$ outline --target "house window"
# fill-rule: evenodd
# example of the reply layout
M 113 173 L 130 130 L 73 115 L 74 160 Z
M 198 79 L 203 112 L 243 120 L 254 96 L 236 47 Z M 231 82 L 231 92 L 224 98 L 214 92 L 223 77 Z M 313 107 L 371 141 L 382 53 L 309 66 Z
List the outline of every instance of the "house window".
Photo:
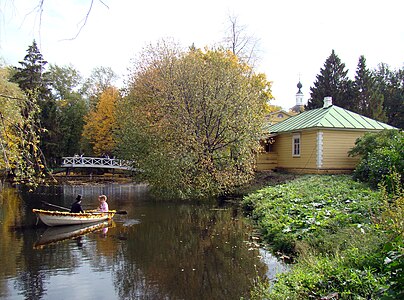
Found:
M 277 117 L 279 118 L 283 118 L 284 117 L 282 113 L 279 113 Z
M 301 147 L 301 143 L 300 134 L 295 134 L 293 135 L 292 146 L 292 156 L 295 157 L 299 157 L 300 155 Z

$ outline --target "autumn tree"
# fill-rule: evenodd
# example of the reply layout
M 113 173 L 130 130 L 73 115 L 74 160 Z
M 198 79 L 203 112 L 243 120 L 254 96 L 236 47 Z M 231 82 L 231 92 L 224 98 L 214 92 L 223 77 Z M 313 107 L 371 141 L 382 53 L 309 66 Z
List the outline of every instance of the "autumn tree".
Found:
M 155 188 L 177 197 L 204 196 L 223 194 L 246 182 L 251 178 L 254 169 L 255 153 L 259 146 L 259 136 L 262 124 L 264 104 L 270 96 L 270 85 L 263 74 L 255 74 L 249 66 L 238 59 L 232 52 L 224 50 L 206 50 L 192 49 L 185 52 L 170 44 L 163 43 L 145 50 L 135 66 L 127 92 L 118 110 L 119 133 L 119 148 L 121 155 L 137 161 L 138 165 L 143 171 L 144 178 Z
M 37 183 L 41 176 L 44 166 L 42 162 L 39 147 L 39 129 L 37 121 L 39 110 L 34 94 L 30 100 L 19 87 L 19 86 L 11 81 L 10 68 L 0 67 L 0 149 L 1 153 L 0 162 L 0 169 L 12 174 L 15 180 L 30 183 Z
M 107 89 L 114 86 L 115 83 L 118 78 L 117 74 L 109 67 L 100 66 L 93 69 L 90 75 L 84 82 L 81 92 L 87 99 L 90 111 L 96 109 L 98 103 L 100 99 L 100 95 Z
M 312 109 L 322 107 L 324 98 L 325 97 L 331 96 L 334 104 L 347 109 L 351 109 L 352 105 L 351 101 L 353 97 L 352 92 L 352 81 L 347 76 L 348 70 L 345 70 L 345 65 L 336 54 L 333 49 L 331 55 L 326 60 L 323 68 L 320 69 L 320 74 L 316 75 L 316 80 L 313 87 L 310 88 L 310 98 L 306 106 L 306 109 Z
M 95 110 L 90 112 L 85 118 L 85 122 L 83 134 L 83 137 L 89 140 L 95 155 L 111 155 L 114 153 L 115 145 L 115 140 L 113 134 L 117 127 L 116 118 L 116 108 L 117 102 L 120 97 L 118 89 L 113 87 L 108 87 L 101 93 L 99 101 Z

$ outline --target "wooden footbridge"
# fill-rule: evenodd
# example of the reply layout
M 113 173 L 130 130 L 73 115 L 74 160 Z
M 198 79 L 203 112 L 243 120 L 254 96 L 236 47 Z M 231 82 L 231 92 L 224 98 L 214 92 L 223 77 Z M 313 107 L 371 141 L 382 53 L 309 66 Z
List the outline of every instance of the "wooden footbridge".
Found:
M 95 168 L 114 169 L 134 171 L 138 171 L 134 167 L 134 161 L 120 159 L 112 158 L 87 157 L 80 156 L 76 156 L 72 157 L 63 157 L 61 167 L 68 168 Z

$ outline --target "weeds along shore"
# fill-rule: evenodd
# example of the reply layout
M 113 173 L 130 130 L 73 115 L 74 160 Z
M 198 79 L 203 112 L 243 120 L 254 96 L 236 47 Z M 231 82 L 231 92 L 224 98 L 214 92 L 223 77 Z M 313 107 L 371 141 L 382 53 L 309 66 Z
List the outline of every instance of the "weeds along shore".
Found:
M 365 184 L 354 181 L 350 175 L 306 175 L 283 184 L 263 188 L 245 197 L 243 201 L 243 206 L 246 212 L 254 221 L 261 232 L 263 238 L 272 248 L 274 252 L 293 257 L 294 264 L 287 273 L 280 274 L 274 283 L 266 283 L 262 280 L 258 280 L 254 290 L 251 294 L 251 299 L 398 299 L 403 296 L 404 279 L 402 270 L 404 266 L 403 221 L 404 202 L 403 195 L 388 195 L 383 189 L 375 190 Z

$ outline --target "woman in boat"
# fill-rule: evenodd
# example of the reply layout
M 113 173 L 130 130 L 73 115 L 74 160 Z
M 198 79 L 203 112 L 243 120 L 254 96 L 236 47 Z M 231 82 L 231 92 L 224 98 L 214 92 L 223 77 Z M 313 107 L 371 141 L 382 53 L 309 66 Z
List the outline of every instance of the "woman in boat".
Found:
M 82 196 L 80 194 L 76 197 L 76 201 L 72 204 L 70 212 L 73 213 L 84 213 L 84 212 L 81 205 Z
M 107 201 L 107 196 L 105 195 L 100 195 L 98 198 L 100 203 L 99 210 L 99 211 L 104 212 L 108 212 L 109 210 L 108 204 Z

